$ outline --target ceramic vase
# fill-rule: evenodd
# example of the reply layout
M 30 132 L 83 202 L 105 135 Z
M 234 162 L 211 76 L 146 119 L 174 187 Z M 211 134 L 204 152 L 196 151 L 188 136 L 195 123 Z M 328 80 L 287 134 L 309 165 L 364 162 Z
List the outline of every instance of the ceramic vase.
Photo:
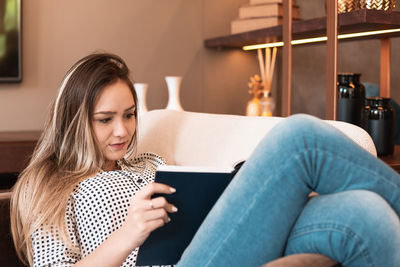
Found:
M 146 100 L 148 85 L 147 83 L 134 83 L 134 85 L 138 100 L 138 114 L 139 116 L 144 113 L 148 111 Z
M 166 76 L 165 79 L 167 84 L 169 97 L 168 102 L 166 109 L 174 110 L 178 110 L 182 111 L 183 109 L 180 102 L 180 90 L 182 78 L 181 76 Z

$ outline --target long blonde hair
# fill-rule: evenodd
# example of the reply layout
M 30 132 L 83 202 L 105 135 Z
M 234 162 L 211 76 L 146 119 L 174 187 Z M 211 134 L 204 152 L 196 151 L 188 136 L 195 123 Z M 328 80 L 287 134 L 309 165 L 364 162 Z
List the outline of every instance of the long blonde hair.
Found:
M 26 264 L 32 265 L 33 261 L 32 243 L 31 238 L 33 233 L 42 226 L 49 227 L 55 227 L 59 230 L 62 239 L 68 243 L 68 239 L 65 224 L 65 212 L 68 200 L 75 186 L 84 179 L 95 174 L 100 170 L 104 163 L 102 155 L 96 144 L 96 140 L 91 127 L 91 119 L 95 102 L 104 87 L 120 80 L 124 81 L 130 88 L 136 105 L 137 98 L 132 82 L 129 76 L 129 69 L 121 58 L 115 55 L 102 53 L 89 55 L 76 63 L 67 73 L 60 87 L 57 98 L 53 104 L 42 135 L 38 143 L 28 166 L 21 174 L 13 189 L 13 194 L 11 200 L 11 227 L 14 243 L 19 257 Z M 131 154 L 136 146 L 137 128 L 128 149 L 127 154 Z M 137 115 L 135 111 L 135 119 Z

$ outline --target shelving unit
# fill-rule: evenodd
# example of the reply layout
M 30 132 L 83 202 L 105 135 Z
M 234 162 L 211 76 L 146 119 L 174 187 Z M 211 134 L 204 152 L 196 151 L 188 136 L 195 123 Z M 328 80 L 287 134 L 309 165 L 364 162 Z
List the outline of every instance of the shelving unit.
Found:
M 342 34 L 355 32 L 391 29 L 400 27 L 400 11 L 363 10 L 358 10 L 338 15 L 338 34 Z M 206 48 L 241 48 L 246 45 L 259 44 L 274 41 L 282 41 L 283 31 L 282 25 L 243 33 L 242 33 L 207 39 L 203 43 Z M 292 38 L 297 39 L 317 37 L 326 35 L 326 17 L 312 19 L 293 22 L 292 27 Z M 346 39 L 339 41 L 341 42 L 365 39 L 376 39 L 376 37 L 369 36 L 350 39 Z M 379 38 L 400 36 L 400 33 L 395 33 L 391 34 L 383 35 Z
M 327 72 L 329 72 L 327 78 L 333 81 L 327 81 L 326 119 L 335 119 L 336 114 L 335 109 L 335 95 L 331 88 L 336 86 L 336 74 L 329 70 L 329 64 L 334 65 L 333 68 L 337 65 L 337 50 L 337 35 L 352 33 L 400 28 L 400 12 L 396 11 L 366 10 L 358 10 L 337 15 L 337 1 L 328 1 L 327 12 L 329 17 L 324 17 L 300 21 L 291 23 L 291 16 L 288 10 L 291 5 L 292 0 L 286 0 L 284 3 L 284 24 L 289 22 L 290 26 L 286 31 L 286 35 L 290 35 L 292 40 L 299 39 L 319 37 L 328 35 L 327 54 Z M 242 33 L 207 39 L 203 42 L 206 48 L 228 49 L 236 49 L 248 45 L 258 44 L 282 41 L 284 38 L 284 25 Z M 371 39 L 381 39 L 381 91 L 381 96 L 390 97 L 390 38 L 400 36 L 399 32 L 394 33 L 382 34 L 378 36 L 364 36 L 355 38 L 339 40 L 343 42 Z M 288 74 L 285 79 L 288 84 L 283 86 L 282 115 L 290 115 L 291 53 L 291 46 L 284 45 L 284 51 L 286 46 L 286 52 L 284 52 L 283 75 Z M 335 40 L 329 40 L 329 34 L 333 34 Z

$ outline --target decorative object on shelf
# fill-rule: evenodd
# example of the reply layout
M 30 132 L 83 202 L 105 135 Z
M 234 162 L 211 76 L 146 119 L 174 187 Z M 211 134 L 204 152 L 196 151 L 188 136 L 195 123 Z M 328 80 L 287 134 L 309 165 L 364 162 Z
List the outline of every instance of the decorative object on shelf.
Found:
M 263 61 L 262 49 L 258 49 L 258 58 L 261 72 L 263 81 L 263 94 L 260 100 L 260 116 L 273 116 L 275 105 L 274 100 L 271 93 L 271 86 L 273 77 L 276 58 L 277 49 L 275 46 L 272 50 L 272 59 L 271 56 L 271 48 L 265 48 L 265 64 Z
M 237 19 L 231 21 L 231 34 L 235 34 L 243 32 L 251 31 L 264 28 L 282 25 L 283 21 L 283 11 L 282 0 L 250 0 L 249 4 L 239 7 L 239 15 Z M 293 20 L 300 20 L 299 8 L 293 0 Z
M 338 13 L 344 13 L 352 11 L 359 9 L 359 0 L 338 0 L 337 6 L 338 10 Z
M 395 0 L 359 0 L 360 4 L 360 9 L 372 9 L 389 11 L 394 9 L 395 5 Z
M 263 93 L 263 95 L 260 100 L 260 116 L 273 116 L 274 111 L 275 107 L 275 103 L 273 97 L 272 99 L 271 93 L 270 91 L 264 90 Z
M 356 10 L 363 9 L 369 9 L 382 10 L 389 11 L 394 9 L 395 5 L 395 0 L 338 0 L 338 13 L 344 13 Z
M 260 70 L 261 77 L 258 75 L 254 75 L 254 77 L 250 77 L 250 81 L 248 85 L 250 89 L 249 92 L 252 96 L 252 99 L 248 102 L 246 110 L 246 115 L 251 116 L 272 116 L 274 109 L 275 105 L 274 100 L 271 95 L 271 85 L 273 77 L 275 63 L 276 59 L 277 49 L 276 47 L 272 49 L 270 48 L 265 48 L 265 63 L 264 61 L 264 57 L 261 49 L 258 49 L 258 58 Z
M 393 154 L 394 150 L 394 146 L 395 142 L 394 137 L 395 126 L 394 111 L 390 104 L 391 99 L 389 98 L 375 97 L 365 99 L 365 105 L 363 115 L 363 127 L 371 136 L 376 147 L 378 156 L 388 155 Z
M 268 3 L 268 4 L 246 5 L 240 7 L 239 10 L 239 17 L 240 19 L 256 17 L 278 16 L 283 16 L 283 5 L 280 3 Z M 297 6 L 293 6 L 293 12 L 292 14 L 294 18 L 299 18 L 299 7 Z
M 337 120 L 351 123 L 360 126 L 365 98 L 365 87 L 360 82 L 360 78 L 361 74 L 351 73 L 338 73 L 337 94 Z
M 182 78 L 181 76 L 166 76 L 165 79 L 167 84 L 169 96 L 168 103 L 166 109 L 177 110 L 183 110 L 180 100 L 180 90 Z
M 265 90 L 270 92 L 271 86 L 272 81 L 274 72 L 276 57 L 277 52 L 277 48 L 275 46 L 272 50 L 272 59 L 271 56 L 271 48 L 265 48 L 265 63 L 264 63 L 262 51 L 261 49 L 258 49 L 257 54 L 258 52 L 258 57 L 261 75 L 263 83 L 264 89 Z
M 250 81 L 247 86 L 251 89 L 248 91 L 251 96 L 252 94 L 252 99 L 248 101 L 246 109 L 246 116 L 259 116 L 260 114 L 260 98 L 262 94 L 263 89 L 262 80 L 260 76 L 256 74 L 255 76 L 250 77 Z
M 271 27 L 284 24 L 283 23 L 283 17 L 281 16 L 268 16 L 264 17 L 257 17 L 253 18 L 237 19 L 231 21 L 231 34 L 235 34 L 250 31 Z M 293 18 L 293 21 L 298 21 L 301 19 L 297 18 Z
M 400 106 L 397 102 L 397 101 L 392 98 L 390 102 L 390 104 L 394 111 L 394 121 L 395 126 L 394 133 L 394 139 L 395 145 L 400 145 Z M 365 85 L 366 91 L 366 96 L 367 98 L 374 97 L 379 97 L 380 95 L 380 89 L 378 85 L 374 83 L 367 82 L 363 82 L 364 87 Z M 400 163 L 399 166 L 400 168 Z

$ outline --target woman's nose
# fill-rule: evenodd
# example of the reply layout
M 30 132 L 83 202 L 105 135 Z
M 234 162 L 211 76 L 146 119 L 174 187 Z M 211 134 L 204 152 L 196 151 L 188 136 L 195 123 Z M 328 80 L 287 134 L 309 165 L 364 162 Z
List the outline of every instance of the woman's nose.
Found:
M 125 121 L 119 120 L 115 122 L 114 129 L 114 135 L 117 136 L 122 137 L 126 136 L 128 131 L 127 132 L 127 127 L 124 122 Z

